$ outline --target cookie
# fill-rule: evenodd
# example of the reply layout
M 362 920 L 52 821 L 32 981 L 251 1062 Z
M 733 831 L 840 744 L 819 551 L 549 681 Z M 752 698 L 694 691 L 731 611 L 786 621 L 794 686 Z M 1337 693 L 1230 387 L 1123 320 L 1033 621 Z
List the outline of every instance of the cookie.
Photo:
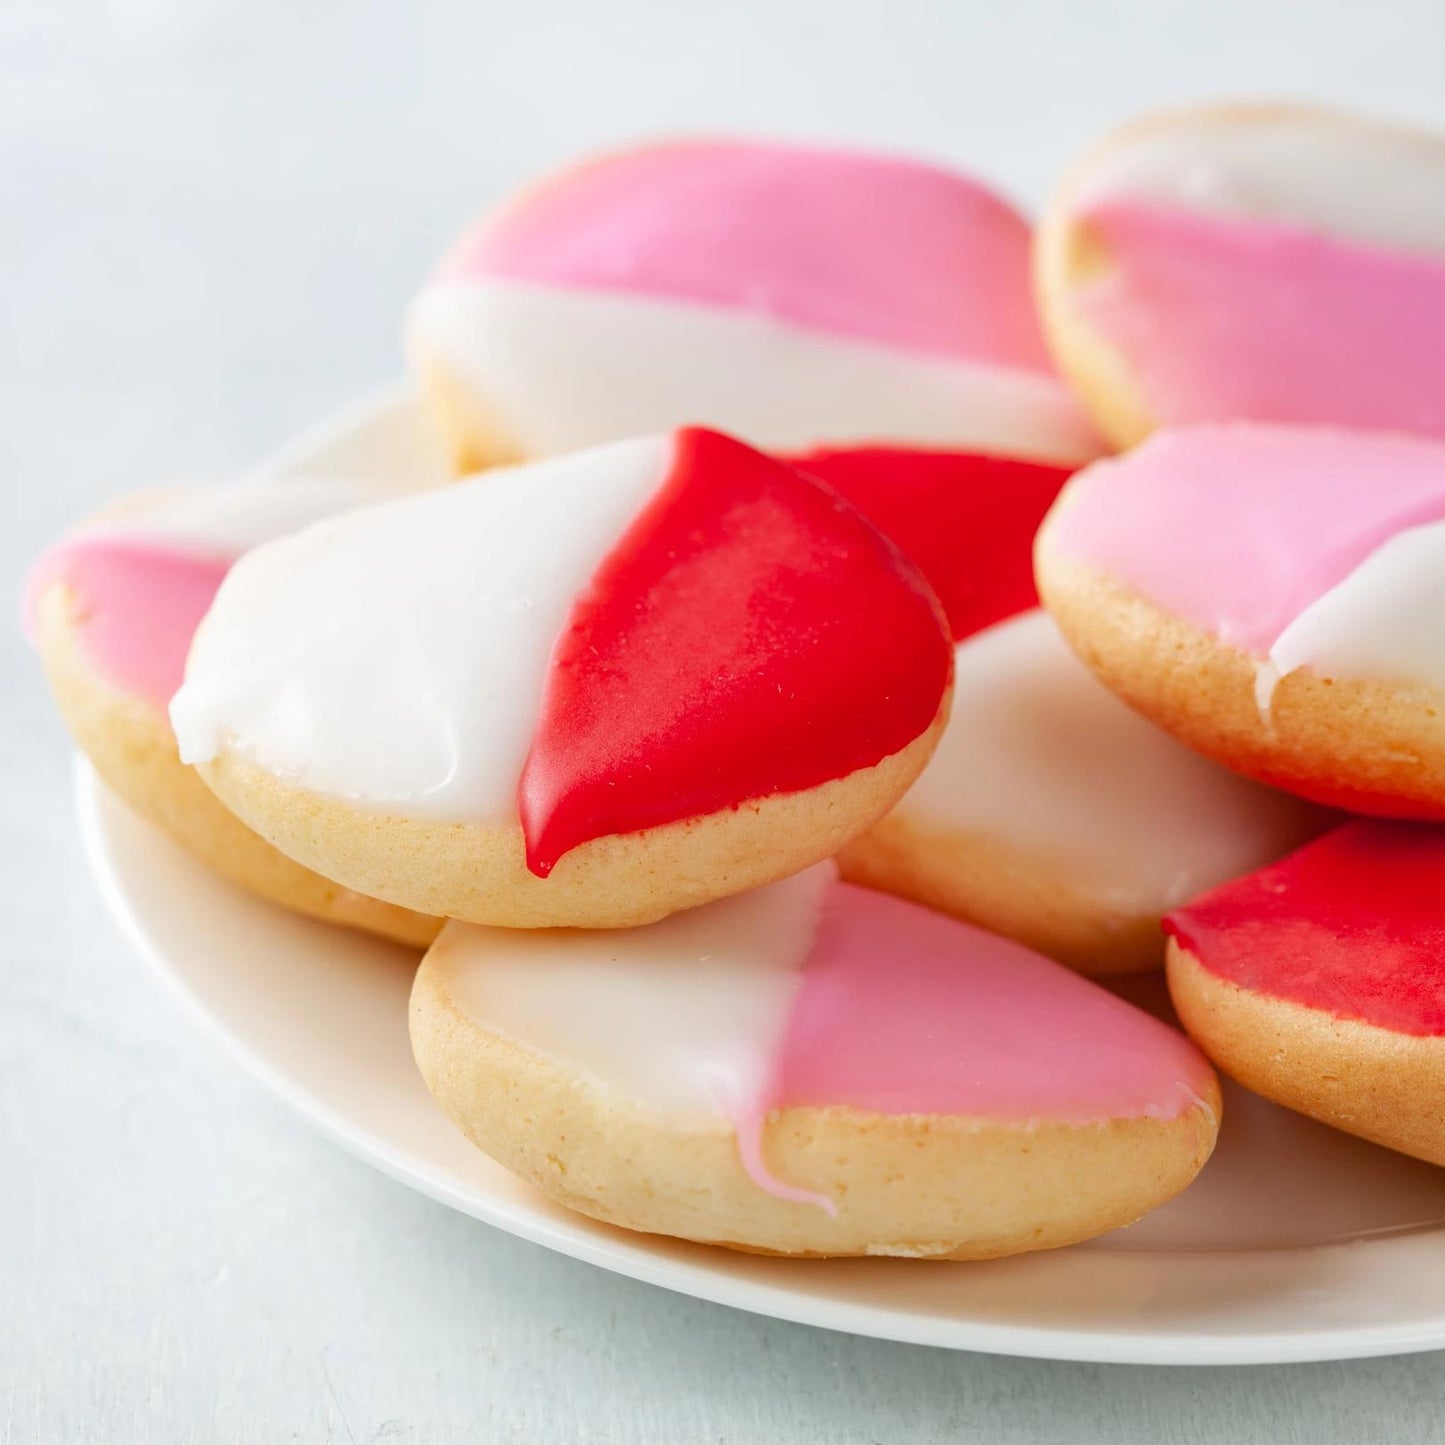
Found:
M 1046 614 L 1032 608 L 957 645 L 952 717 L 927 768 L 892 812 L 838 855 L 846 878 L 913 899 L 1017 940 L 1087 975 L 1100 976 L 1158 968 L 1165 954 L 1161 915 L 1203 890 L 1276 859 L 1319 831 L 1332 814 L 1238 776 L 1181 745 L 1119 700 L 1076 658 Z
M 1039 228 L 1036 268 L 1039 303 L 1052 351 L 1105 433 L 1120 447 L 1133 445 L 1155 427 L 1252 420 L 1445 434 L 1445 137 L 1300 105 L 1259 105 L 1160 113 L 1125 126 L 1095 147 L 1070 174 Z
M 1271 867 L 1205 895 L 1170 915 L 1169 987 L 1182 1023 L 1218 1066 L 1255 1092 L 1337 1128 L 1438 1165 L 1445 1163 L 1445 832 L 1422 825 L 1371 820 L 1344 825 Z
M 166 709 L 181 680 L 191 636 L 229 569 L 247 548 L 333 512 L 357 505 L 374 494 L 347 481 L 300 477 L 222 486 L 179 488 L 142 494 L 114 506 L 45 554 L 31 573 L 28 602 L 30 629 L 62 715 L 73 737 L 107 784 L 133 808 L 229 880 L 293 910 L 420 947 L 432 941 L 440 922 L 339 886 L 284 856 L 241 823 L 179 758 Z
M 841 882 L 830 864 L 626 934 L 523 932 L 450 924 L 424 959 L 411 996 L 411 1036 L 419 1068 L 443 1109 L 477 1146 L 569 1208 L 626 1228 L 768 1253 L 980 1259 L 1064 1245 L 1130 1222 L 1184 1188 L 1206 1161 L 1216 1137 L 1220 1098 L 1210 1068 L 1184 1036 L 1105 991 L 1017 945 L 907 902 Z
M 691 428 L 508 469 L 329 521 L 249 553 L 228 576 L 198 634 L 171 713 L 183 756 L 248 824 L 291 856 L 350 887 L 419 911 L 514 927 L 630 926 L 786 875 L 827 856 L 893 806 L 928 759 L 947 714 L 952 658 L 939 604 L 918 572 L 877 530 L 822 483 L 718 433 Z
M 644 144 L 583 162 L 541 180 L 479 220 L 453 246 L 410 307 L 406 328 L 408 356 L 461 469 L 543 456 L 687 424 L 716 427 L 777 451 L 884 441 L 1076 463 L 1098 453 L 1099 441 L 1047 357 L 1030 294 L 1029 223 L 1004 200 L 964 176 L 915 162 L 841 150 L 717 139 Z
M 1238 424 L 1161 432 L 1132 453 L 1082 470 L 1066 487 L 1038 538 L 1037 569 L 1043 600 L 1080 656 L 1125 700 L 1185 742 L 1237 771 L 1327 804 L 1387 816 L 1445 818 L 1445 444 L 1431 439 L 1315 428 Z

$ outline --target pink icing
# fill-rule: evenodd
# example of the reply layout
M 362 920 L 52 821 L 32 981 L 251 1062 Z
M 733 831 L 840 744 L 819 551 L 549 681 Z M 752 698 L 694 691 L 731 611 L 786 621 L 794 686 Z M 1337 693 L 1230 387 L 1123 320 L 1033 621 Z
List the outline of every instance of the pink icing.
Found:
M 764 1098 L 767 1108 L 840 1105 L 892 1115 L 931 1114 L 1085 1122 L 1124 1117 L 1176 1118 L 1210 1088 L 1211 1070 L 1186 1037 L 1081 977 L 1016 944 L 912 903 L 841 882 L 825 894 L 822 916 Z
M 42 591 L 54 585 L 64 586 L 75 598 L 78 640 L 87 660 L 111 685 L 164 711 L 181 683 L 192 637 L 234 559 L 188 554 L 154 543 L 113 537 L 83 535 L 59 544 L 38 561 L 27 584 L 27 614 L 32 617 Z
M 1445 265 L 1436 259 L 1340 240 L 1292 226 L 1208 215 L 1152 203 L 1109 200 L 1085 211 L 1082 218 L 1110 254 L 1110 268 L 1098 281 L 1079 290 L 1078 305 L 1100 334 L 1124 355 L 1153 416 L 1163 425 L 1253 419 L 1403 430 L 1445 435 Z
M 1042 535 L 1042 550 L 1054 557 L 1111 575 L 1159 607 L 1233 646 L 1263 656 L 1289 624 L 1400 530 L 1445 519 L 1445 444 L 1424 438 L 1245 423 L 1160 432 L 1125 456 L 1094 463 L 1069 482 Z
M 436 279 L 499 278 L 571 288 L 627 292 L 746 310 L 808 327 L 896 347 L 1053 374 L 1035 316 L 1029 276 L 1030 233 L 1027 221 L 1001 198 L 967 178 L 917 162 L 800 146 L 704 141 L 645 146 L 579 166 L 538 187 L 471 230 L 442 264 Z

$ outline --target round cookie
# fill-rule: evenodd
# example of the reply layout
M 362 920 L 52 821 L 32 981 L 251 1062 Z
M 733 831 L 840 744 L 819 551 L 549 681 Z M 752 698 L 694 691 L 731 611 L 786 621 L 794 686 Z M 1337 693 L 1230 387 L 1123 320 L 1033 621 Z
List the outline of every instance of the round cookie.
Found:
M 1080 161 L 1047 211 L 1037 239 L 1036 286 L 1050 348 L 1106 435 L 1121 447 L 1131 446 L 1156 427 L 1253 420 L 1445 434 L 1445 137 L 1300 105 L 1198 108 L 1144 117 L 1107 137 Z
M 980 1259 L 1069 1244 L 1130 1222 L 1185 1188 L 1210 1155 L 1219 1122 L 1218 1086 L 1202 1056 L 1182 1035 L 1090 983 L 1010 942 L 907 902 L 841 882 L 831 863 L 624 935 L 511 931 L 450 924 L 424 959 L 411 996 L 411 1040 L 423 1076 L 446 1113 L 482 1150 L 568 1207 L 623 1227 L 765 1253 Z
M 1039 536 L 1035 561 L 1043 600 L 1080 656 L 1126 701 L 1187 743 L 1237 771 L 1330 805 L 1389 816 L 1445 818 L 1445 443 L 1423 438 L 1253 424 L 1162 431 L 1132 453 L 1079 472 L 1065 489 Z
M 1347 824 L 1262 872 L 1219 888 L 1171 914 L 1168 972 L 1171 995 L 1185 1028 L 1222 1069 L 1259 1094 L 1340 1129 L 1441 1166 L 1445 1162 L 1445 833 L 1422 825 L 1372 820 Z
M 1162 913 L 1206 888 L 1273 860 L 1324 826 L 1328 813 L 1240 778 L 1185 748 L 1120 702 L 1073 656 L 1048 618 L 1037 612 L 1032 563 L 1033 534 L 1068 476 L 1066 469 L 999 459 L 875 448 L 817 452 L 796 460 L 835 487 L 908 553 L 940 595 L 956 641 L 953 717 L 924 773 L 892 812 L 838 855 L 846 878 L 899 894 L 1013 938 L 1085 973 L 1098 976 L 1161 966 L 1163 959 Z
M 296 477 L 215 487 L 178 488 L 144 493 L 112 507 L 46 553 L 31 572 L 27 603 L 29 626 L 66 725 L 103 780 L 132 807 L 229 880 L 290 909 L 416 946 L 430 944 L 441 923 L 337 885 L 278 852 L 238 820 L 179 758 L 166 709 L 180 682 L 193 632 L 234 560 L 252 545 L 373 497 L 374 493 L 344 480 Z
M 543 456 L 687 424 L 717 427 L 774 450 L 884 441 L 1076 463 L 1099 453 L 1098 439 L 1048 361 L 1030 294 L 1029 224 L 1013 207 L 969 178 L 915 162 L 839 150 L 718 139 L 653 143 L 594 158 L 541 180 L 478 221 L 457 242 L 415 298 L 405 326 L 409 357 L 460 469 Z
M 952 658 L 937 599 L 899 550 L 820 482 L 716 432 L 688 429 L 486 474 L 441 490 L 336 519 L 251 552 L 229 575 L 197 637 L 171 713 L 183 755 L 241 818 L 290 855 L 354 888 L 424 912 L 514 927 L 625 927 L 780 877 L 827 856 L 889 809 L 927 761 L 947 714 Z

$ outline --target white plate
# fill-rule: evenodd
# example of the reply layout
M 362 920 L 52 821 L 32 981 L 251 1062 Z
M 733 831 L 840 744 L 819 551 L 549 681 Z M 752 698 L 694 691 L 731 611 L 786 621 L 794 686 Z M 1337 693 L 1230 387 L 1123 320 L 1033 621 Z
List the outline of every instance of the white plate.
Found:
M 91 863 L 112 909 L 139 948 L 247 1068 L 326 1135 L 401 1182 L 488 1223 L 577 1258 L 694 1296 L 790 1320 L 890 1339 L 1024 1356 L 1140 1363 L 1255 1363 L 1352 1357 L 1445 1347 L 1445 1173 L 1341 1135 L 1234 1090 L 1228 1094 L 1221 1146 L 1195 1187 L 1132 1228 L 1071 1249 L 979 1265 L 880 1260 L 790 1262 L 744 1255 L 616 1230 L 555 1207 L 468 1145 L 434 1106 L 412 1063 L 406 1033 L 406 1002 L 414 958 L 402 950 L 290 915 L 224 884 L 107 793 L 83 763 L 77 773 L 78 806 Z M 333 470 L 364 455 L 370 469 L 438 466 L 409 401 L 395 395 L 322 427 L 282 454 L 288 470 Z

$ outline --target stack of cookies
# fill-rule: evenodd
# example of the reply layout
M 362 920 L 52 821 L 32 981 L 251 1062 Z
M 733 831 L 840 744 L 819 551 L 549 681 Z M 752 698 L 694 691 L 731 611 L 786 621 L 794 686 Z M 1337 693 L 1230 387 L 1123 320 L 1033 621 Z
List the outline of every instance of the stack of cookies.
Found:
M 67 725 L 111 788 L 218 871 L 277 904 L 424 949 L 411 999 L 412 1046 L 436 1101 L 476 1145 L 568 1207 L 627 1228 L 777 1254 L 984 1258 L 1071 1243 L 1130 1222 L 1183 1189 L 1208 1161 L 1222 1120 L 1212 1060 L 1264 1096 L 1416 1156 L 1445 1164 L 1445 829 L 1445 652 L 1445 143 L 1377 123 L 1265 106 L 1155 117 L 1113 135 L 1073 171 L 1038 230 L 979 182 L 917 161 L 723 140 L 649 145 L 587 161 L 531 186 L 468 229 L 420 290 L 405 324 L 416 385 L 457 479 L 389 491 L 356 476 L 251 475 L 230 486 L 149 491 L 111 506 L 43 556 L 31 577 L 30 624 Z M 1166 967 L 1183 1032 L 1094 980 Z

